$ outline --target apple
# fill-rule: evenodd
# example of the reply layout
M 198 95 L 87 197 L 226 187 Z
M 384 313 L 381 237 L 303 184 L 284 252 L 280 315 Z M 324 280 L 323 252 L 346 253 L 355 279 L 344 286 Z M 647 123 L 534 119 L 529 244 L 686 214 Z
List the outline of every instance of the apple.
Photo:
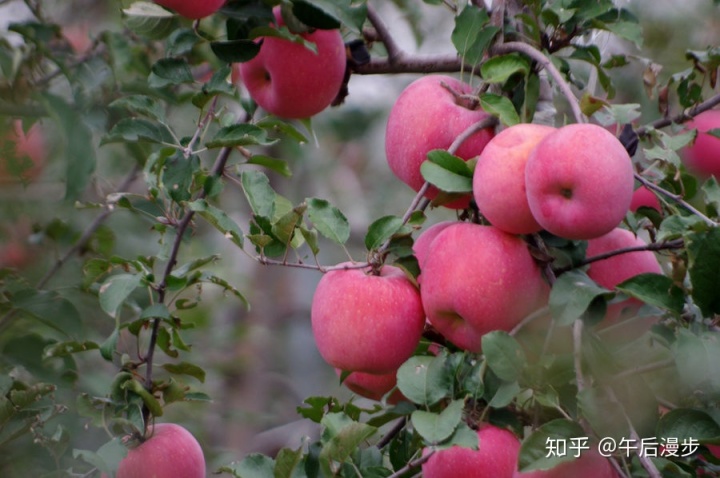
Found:
M 373 400 L 381 401 L 385 395 L 396 387 L 397 383 L 396 371 L 385 374 L 372 374 L 360 372 L 352 372 L 343 380 L 342 384 L 357 395 Z M 401 401 L 406 400 L 400 391 L 396 389 L 387 399 L 387 403 L 392 404 L 396 404 Z M 335 371 L 339 377 L 343 371 L 336 368 Z
M 154 0 L 157 4 L 175 11 L 182 16 L 191 19 L 198 19 L 206 17 L 216 12 L 224 5 L 226 0 Z
M 477 431 L 479 446 L 478 450 L 456 446 L 436 451 L 422 466 L 423 478 L 511 478 L 516 468 L 520 446 L 520 440 L 509 430 L 486 424 Z
M 440 232 L 452 225 L 457 223 L 457 221 L 442 221 L 431 226 L 421 233 L 414 242 L 412 248 L 420 269 L 421 273 L 431 244 Z M 421 280 L 419 275 L 418 282 Z
M 368 268 L 358 269 L 353 263 L 342 263 L 339 267 L 324 274 L 317 287 L 312 300 L 311 311 L 311 324 L 317 347 L 322 357 L 333 367 L 352 372 L 356 371 L 377 374 L 386 374 L 397 370 L 413 353 L 420 341 L 425 322 L 425 318 L 419 291 L 401 269 L 387 265 L 382 266 L 377 273 Z
M 662 211 L 659 199 L 652 191 L 645 186 L 641 186 L 633 192 L 630 207 L 630 211 L 635 212 L 641 207 L 645 207 L 652 208 L 660 212 Z
M 613 290 L 618 284 L 639 274 L 648 273 L 662 274 L 662 269 L 653 251 L 637 251 L 617 255 L 598 261 L 592 262 L 587 272 L 589 277 L 601 286 Z M 590 257 L 630 247 L 645 246 L 645 242 L 630 231 L 620 228 L 616 228 L 606 235 L 588 241 L 586 257 Z M 643 304 L 639 300 L 632 298 L 620 302 L 609 304 L 602 326 L 608 326 L 631 316 Z M 648 329 L 656 320 L 644 321 L 638 328 L 633 324 L 633 335 L 638 335 Z
M 268 112 L 282 118 L 293 119 L 310 117 L 326 109 L 336 97 L 344 81 L 347 59 L 344 42 L 338 30 L 318 30 L 308 33 L 299 34 L 306 42 L 313 43 L 317 49 L 317 53 L 303 45 L 275 37 L 263 37 L 261 47 L 258 55 L 240 66 L 242 80 L 249 94 L 256 103 Z M 277 6 L 274 11 L 278 26 L 283 26 L 280 10 Z
M 5 133 L 0 141 L 0 182 L 22 181 L 27 182 L 37 178 L 41 172 L 46 158 L 46 147 L 43 133 L 38 123 L 31 126 L 27 133 L 23 130 L 22 121 L 18 119 L 13 121 L 9 131 Z
M 601 126 L 590 124 L 569 124 L 548 135 L 538 143 L 529 156 L 525 171 L 525 177 L 528 201 L 532 214 L 540 225 L 552 234 L 572 240 L 595 238 L 604 235 L 619 225 L 629 208 L 634 188 L 633 168 L 631 159 L 620 141 Z
M 490 331 L 499 330 L 509 331 L 524 318 L 547 302 L 549 289 L 525 242 L 518 237 L 504 232 L 492 226 L 458 222 L 439 233 L 429 248 L 422 273 L 421 294 L 423 305 L 429 321 L 443 336 L 460 348 L 475 352 L 480 352 L 482 336 Z
M 473 193 L 478 209 L 491 224 L 504 231 L 515 234 L 527 234 L 536 232 L 542 229 L 532 214 L 528 203 L 525 182 L 525 167 L 530 153 L 541 140 L 557 129 L 547 125 L 521 123 L 504 129 L 488 142 L 478 159 L 473 178 Z
M 584 451 L 577 459 L 562 463 L 555 467 L 547 470 L 542 470 L 520 473 L 522 472 L 516 471 L 511 478 L 568 478 L 572 477 L 591 478 L 619 478 L 619 476 L 613 468 L 608 459 L 602 456 L 593 449 Z
M 129 450 L 127 456 L 121 460 L 115 478 L 205 478 L 206 474 L 205 460 L 202 449 L 192 434 L 180 425 L 169 423 L 159 423 L 149 427 L 146 440 L 136 447 Z
M 458 136 L 473 124 L 487 119 L 489 115 L 481 109 L 468 109 L 448 88 L 452 89 L 457 95 L 471 95 L 473 91 L 470 86 L 452 77 L 441 75 L 426 75 L 412 82 L 400 95 L 391 109 L 386 126 L 385 143 L 386 159 L 392 172 L 415 191 L 419 191 L 425 182 L 420 171 L 421 164 L 427 159 L 427 153 L 433 149 L 448 149 Z M 494 127 L 488 127 L 472 135 L 460 147 L 455 154 L 466 160 L 478 156 L 494 134 Z M 470 194 L 462 199 L 453 201 L 444 205 L 453 208 L 466 208 L 469 202 Z M 432 187 L 426 196 L 431 199 L 437 196 L 438 190 Z
M 709 110 L 701 113 L 686 123 L 686 129 L 697 129 L 697 136 L 693 144 L 683 149 L 682 156 L 683 161 L 689 171 L 701 177 L 715 176 L 716 178 L 720 178 L 720 139 L 708 133 L 709 130 L 720 128 L 720 110 Z

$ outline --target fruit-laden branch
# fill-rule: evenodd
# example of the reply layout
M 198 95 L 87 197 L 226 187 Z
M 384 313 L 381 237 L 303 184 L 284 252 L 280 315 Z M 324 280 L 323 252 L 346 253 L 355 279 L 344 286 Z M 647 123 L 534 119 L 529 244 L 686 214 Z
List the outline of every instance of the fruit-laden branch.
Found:
M 70 258 L 84 249 L 98 228 L 105 222 L 115 209 L 107 204 L 105 210 L 100 214 L 91 222 L 71 248 L 61 257 L 57 259 L 53 265 L 36 285 L 37 291 L 41 289 L 57 274 Z M 120 184 L 116 189 L 120 192 L 126 191 L 136 179 L 140 169 L 137 163 L 131 171 Z M 17 310 L 13 309 L 0 318 L 0 331 L 6 327 L 17 314 Z
M 572 90 L 570 86 L 561 73 L 547 56 L 540 51 L 528 44 L 520 42 L 507 42 L 493 47 L 492 54 L 504 54 L 516 52 L 521 53 L 529 57 L 543 67 L 553 79 L 560 90 L 567 100 L 573 112 L 576 123 L 585 123 L 585 118 L 581 110 L 579 102 Z
M 675 249 L 680 249 L 684 247 L 684 243 L 683 239 L 676 239 L 674 240 L 648 244 L 643 246 L 636 246 L 618 249 L 594 256 L 586 258 L 577 264 L 556 269 L 555 271 L 558 275 L 576 268 L 580 267 L 615 256 L 628 253 L 644 251 L 655 251 Z

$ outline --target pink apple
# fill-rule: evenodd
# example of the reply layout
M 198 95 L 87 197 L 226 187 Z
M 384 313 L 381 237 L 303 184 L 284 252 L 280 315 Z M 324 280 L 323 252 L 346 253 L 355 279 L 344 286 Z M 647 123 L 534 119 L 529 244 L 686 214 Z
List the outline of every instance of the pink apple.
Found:
M 441 232 L 449 226 L 457 223 L 457 221 L 442 221 L 429 227 L 420 234 L 413 244 L 413 251 L 418 263 L 421 273 L 431 244 L 440 232 Z M 418 281 L 421 279 L 418 276 Z
M 226 0 L 154 0 L 157 4 L 175 11 L 182 16 L 191 19 L 199 19 L 211 15 L 220 9 L 224 4 Z
M 563 463 L 549 470 L 535 471 L 522 473 L 517 471 L 512 476 L 512 478 L 569 478 L 573 477 L 584 478 L 620 478 L 606 457 L 602 457 L 596 450 L 585 450 L 577 459 Z
M 202 449 L 196 439 L 184 428 L 176 424 L 166 423 L 159 423 L 150 428 L 147 439 L 137 447 L 129 450 L 127 455 L 120 463 L 115 478 L 206 478 L 205 460 Z
M 0 182 L 9 182 L 21 180 L 25 182 L 35 179 L 39 176 L 43 168 L 47 152 L 44 136 L 39 123 L 34 124 L 26 133 L 23 128 L 22 121 L 18 119 L 12 122 L 8 130 L 0 139 Z
M 473 194 L 479 210 L 494 226 L 504 231 L 515 234 L 529 234 L 542 229 L 531 213 L 528 203 L 525 182 L 525 167 L 530 153 L 541 140 L 557 129 L 552 127 L 538 124 L 517 124 L 498 133 L 485 147 L 478 159 L 473 178 Z
M 591 263 L 588 272 L 589 277 L 603 287 L 612 290 L 620 283 L 637 275 L 645 273 L 651 273 L 662 274 L 662 269 L 653 251 L 638 251 L 613 256 L 609 258 Z M 646 246 L 645 242 L 628 230 L 617 228 L 605 235 L 588 241 L 586 257 L 591 257 L 614 251 L 631 247 Z M 610 325 L 623 318 L 628 318 L 643 304 L 636 299 L 629 299 L 621 302 L 609 305 L 603 325 Z M 650 321 L 642 321 L 643 323 L 636 332 L 644 332 L 654 323 L 654 319 Z
M 630 206 L 634 185 L 632 161 L 622 144 L 604 128 L 591 124 L 571 124 L 560 128 L 540 141 L 528 158 L 525 172 L 528 202 L 533 215 L 542 227 L 553 234 L 569 239 L 591 239 L 608 233 L 622 221 Z
M 652 208 L 660 212 L 662 211 L 659 199 L 651 190 L 644 186 L 641 186 L 634 191 L 629 209 L 633 212 L 635 212 L 641 207 L 645 207 Z
M 372 374 L 360 372 L 352 372 L 343 380 L 342 384 L 350 390 L 360 396 L 374 400 L 379 401 L 397 385 L 396 371 L 385 374 Z M 397 388 L 387 399 L 387 403 L 394 404 L 406 399 Z M 343 371 L 335 369 L 337 375 L 340 376 Z
M 548 287 L 526 244 L 519 237 L 508 234 L 492 226 L 485 226 L 469 223 L 457 223 L 440 232 L 429 248 L 422 273 L 421 296 L 428 320 L 443 336 L 459 347 L 476 352 L 480 351 L 482 336 L 490 331 L 499 330 L 509 331 L 525 317 L 547 302 Z
M 516 467 L 520 446 L 520 442 L 516 436 L 508 430 L 491 425 L 486 425 L 477 430 L 479 446 L 478 450 L 456 446 L 437 451 L 422 465 L 423 478 L 511 478 Z
M 448 88 L 460 95 L 472 95 L 472 87 L 452 77 L 441 75 L 427 75 L 411 83 L 401 94 L 391 109 L 386 127 L 385 144 L 386 158 L 393 173 L 415 191 L 419 191 L 425 182 L 420 171 L 421 164 L 427 159 L 427 153 L 433 149 L 448 149 L 456 138 L 470 126 L 488 118 L 488 114 L 480 109 L 469 109 L 461 104 Z M 494 128 L 490 127 L 475 133 L 457 150 L 456 155 L 466 160 L 478 156 L 494 133 Z M 445 205 L 454 208 L 466 208 L 469 202 L 469 196 Z M 426 197 L 433 198 L 437 195 L 437 190 L 433 188 Z
M 720 138 L 708 134 L 709 130 L 720 128 L 720 110 L 709 110 L 699 114 L 685 125 L 687 129 L 697 129 L 698 133 L 694 143 L 684 149 L 682 157 L 687 168 L 692 172 L 702 177 L 714 176 L 720 179 Z
M 397 370 L 413 353 L 420 341 L 424 326 L 425 318 L 419 291 L 400 268 L 384 265 L 376 276 L 369 268 L 332 270 L 324 274 L 318 285 L 312 300 L 311 313 L 312 328 L 318 349 L 322 357 L 333 367 L 352 372 L 357 371 L 375 374 L 386 374 Z M 353 267 L 352 262 L 339 265 Z
M 270 113 L 283 118 L 304 118 L 312 116 L 326 109 L 336 97 L 343 83 L 347 60 L 343 38 L 338 30 L 315 30 L 314 32 L 301 34 L 304 40 L 315 45 L 317 54 L 304 45 L 273 37 L 263 37 L 259 54 L 250 61 L 241 64 L 241 74 L 243 82 L 253 100 Z M 274 9 L 278 25 L 283 25 L 279 8 Z

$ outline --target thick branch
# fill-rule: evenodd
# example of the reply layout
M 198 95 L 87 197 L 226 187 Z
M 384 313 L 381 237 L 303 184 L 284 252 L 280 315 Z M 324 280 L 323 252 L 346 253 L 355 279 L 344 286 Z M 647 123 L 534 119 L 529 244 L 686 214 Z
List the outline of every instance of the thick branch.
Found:
M 364 75 L 381 74 L 416 73 L 424 74 L 435 73 L 452 73 L 462 71 L 463 67 L 462 60 L 456 55 L 424 55 L 410 56 L 402 54 L 393 60 L 387 59 L 375 59 L 364 65 L 352 66 L 353 73 Z
M 388 55 L 388 61 L 391 65 L 401 58 L 404 54 L 390 33 L 387 27 L 380 17 L 380 16 L 372 5 L 368 3 L 367 6 L 367 15 L 368 19 L 375 29 L 377 34 L 377 36 L 384 45 Z
M 654 243 L 641 246 L 634 246 L 615 250 L 593 256 L 586 258 L 578 264 L 558 269 L 556 270 L 557 274 L 566 272 L 572 269 L 586 265 L 615 256 L 628 253 L 644 251 L 656 251 L 682 248 L 684 244 L 682 238 L 670 241 Z
M 651 123 L 636 130 L 636 133 L 641 136 L 647 134 L 650 129 L 656 129 L 665 127 L 674 124 L 679 124 L 689 120 L 703 112 L 711 109 L 720 104 L 720 93 L 711 98 L 684 112 L 671 118 L 662 118 Z

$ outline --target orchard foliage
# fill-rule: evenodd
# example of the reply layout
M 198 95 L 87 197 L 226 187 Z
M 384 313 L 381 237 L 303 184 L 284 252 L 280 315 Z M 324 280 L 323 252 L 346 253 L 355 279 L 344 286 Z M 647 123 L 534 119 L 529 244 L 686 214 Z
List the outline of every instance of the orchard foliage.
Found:
M 403 51 L 379 11 L 390 6 L 374 0 L 229 0 L 216 12 L 195 22 L 150 2 L 110 1 L 114 16 L 80 47 L 71 41 L 69 26 L 54 19 L 52 2 L 23 1 L 31 16 L 11 24 L 0 39 L 0 113 L 4 132 L 20 119 L 25 133 L 42 126 L 47 138 L 52 187 L 22 174 L 33 164 L 9 160 L 2 168 L 6 244 L 20 230 L 27 255 L 42 258 L 31 266 L 2 259 L 0 277 L 0 476 L 113 476 L 129 445 L 180 403 L 224 400 L 209 393 L 204 350 L 190 344 L 191 328 L 215 320 L 205 307 L 221 293 L 243 307 L 252 307 L 253 290 L 270 284 L 236 284 L 217 264 L 257 264 L 317 270 L 319 274 L 350 267 L 377 271 L 385 265 L 398 265 L 414 282 L 420 272 L 412 245 L 447 203 L 472 193 L 474 165 L 454 155 L 470 131 L 462 132 L 448 148 L 430 151 L 421 169 L 425 185 L 409 204 L 387 203 L 359 233 L 364 251 L 353 246 L 359 230 L 342 210 L 320 192 L 300 197 L 291 196 L 298 151 L 324 147 L 313 119 L 289 120 L 267 114 L 247 95 L 235 71 L 258 54 L 266 37 L 285 39 L 315 51 L 303 32 L 339 29 L 348 48 L 346 79 L 333 103 L 340 112 L 358 75 L 453 74 L 474 88 L 458 99 L 493 116 L 478 127 L 506 128 L 519 123 L 563 124 L 593 122 L 614 132 L 632 158 L 636 185 L 652 190 L 661 207 L 628 211 L 620 226 L 649 238 L 649 243 L 617 252 L 652 251 L 661 262 L 663 273 L 639 274 L 607 290 L 591 278 L 587 241 L 562 238 L 543 231 L 522 236 L 550 288 L 548 305 L 509 330 L 483 334 L 480 354 L 461 350 L 428 325 L 414 354 L 397 370 L 397 388 L 407 400 L 368 402 L 313 395 L 297 406 L 298 415 L 321 426 L 322 434 L 274 455 L 235 456 L 209 470 L 236 477 L 414 476 L 429 457 L 451 446 L 478 447 L 477 429 L 486 422 L 512 431 L 522 442 L 517 463 L 521 471 L 543 470 L 573 459 L 573 455 L 548 456 L 548 442 L 580 438 L 695 443 L 692 453 L 652 457 L 638 449 L 611 452 L 611 465 L 622 476 L 680 477 L 717 476 L 720 462 L 705 446 L 720 443 L 720 227 L 720 186 L 716 178 L 692 175 L 680 157 L 698 133 L 682 124 L 719 104 L 720 44 L 688 52 L 677 71 L 663 71 L 659 59 L 644 57 L 639 15 L 621 0 L 499 0 L 491 3 L 438 0 L 396 1 L 421 43 L 424 36 L 418 14 L 447 19 L 454 26 L 445 39 L 446 55 L 421 55 Z M 636 321 L 654 318 L 652 328 L 635 337 L 614 335 L 600 323 L 609 306 L 629 298 L 637 300 Z M 206 230 L 233 246 L 234 256 L 209 253 L 199 242 Z M 472 203 L 451 215 L 464 222 L 487 223 Z M 327 250 L 353 258 L 352 264 L 326 264 Z M 12 143 L 0 142 L 0 159 L 14 158 Z M 280 4 L 284 25 L 276 26 L 271 8 Z M 423 197 L 429 185 L 441 191 L 431 202 Z M 707 134 L 720 137 L 720 124 Z M 704 1 L 718 15 L 717 2 Z M 372 174 L 390 176 L 390 168 Z M 521 298 L 524 290 L 506 291 Z

